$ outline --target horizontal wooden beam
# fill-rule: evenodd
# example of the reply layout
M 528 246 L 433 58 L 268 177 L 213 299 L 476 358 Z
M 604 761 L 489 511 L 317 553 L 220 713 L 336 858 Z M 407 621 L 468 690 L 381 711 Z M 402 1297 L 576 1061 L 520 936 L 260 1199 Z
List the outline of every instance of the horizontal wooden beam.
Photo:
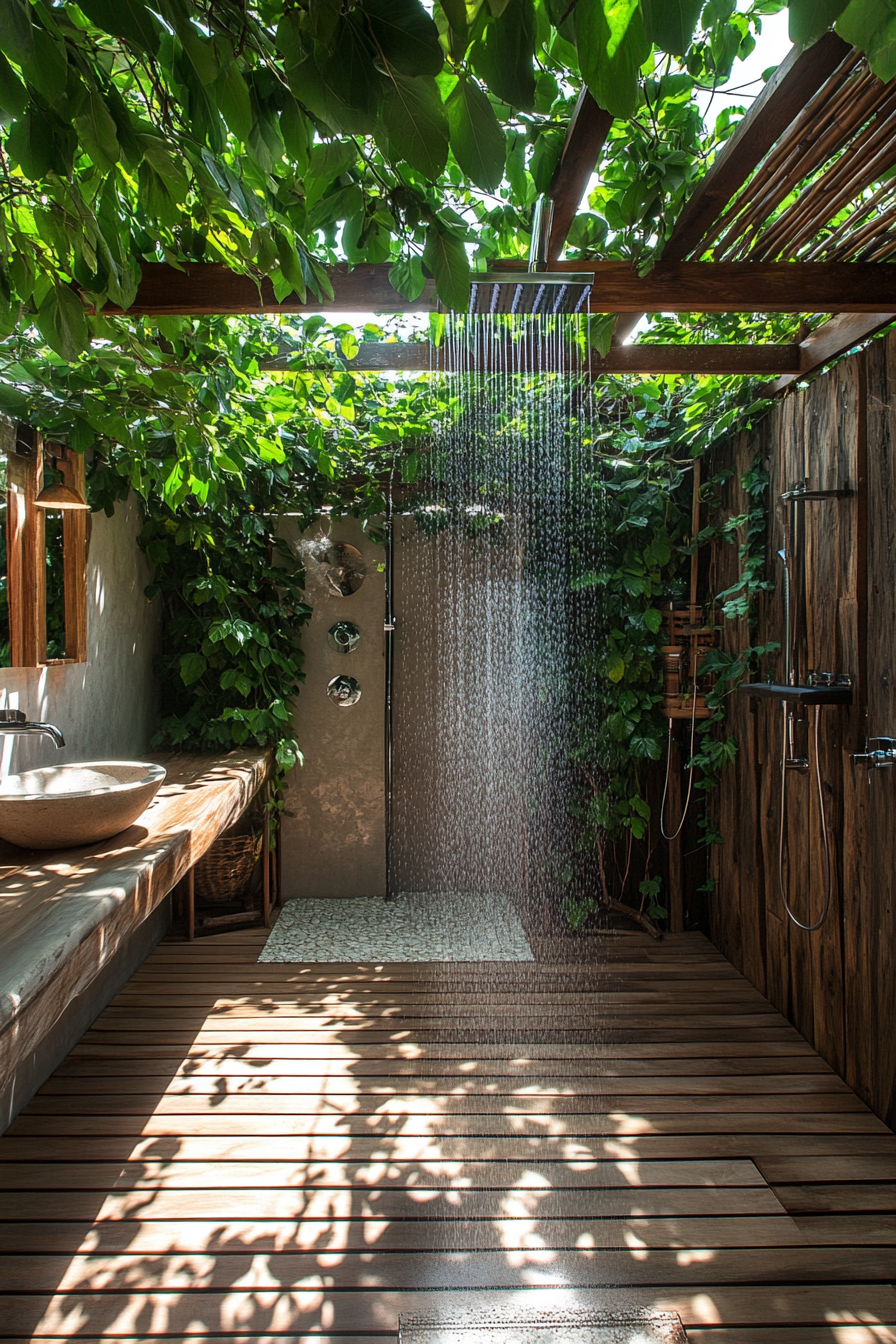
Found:
M 783 391 L 794 382 L 815 372 L 826 364 L 866 341 L 896 320 L 896 311 L 857 314 L 853 313 L 839 314 L 815 329 L 799 346 L 800 361 L 798 370 L 781 377 L 775 384 L 775 391 Z
M 590 303 L 591 312 L 831 312 L 876 313 L 886 306 L 896 311 L 896 263 L 738 263 L 660 262 L 644 277 L 626 262 L 576 262 L 576 272 L 592 271 L 595 280 Z M 429 281 L 420 297 L 411 303 L 402 299 L 390 285 L 388 264 L 331 267 L 334 300 L 320 303 L 311 296 L 302 303 L 293 295 L 278 303 L 267 278 L 258 283 L 223 266 L 191 264 L 179 270 L 162 263 L 144 264 L 142 280 L 130 314 L 142 316 L 311 312 L 427 312 L 438 308 L 433 284 Z M 493 267 L 508 274 L 525 268 L 522 263 L 504 262 Z M 549 270 L 568 271 L 567 263 L 552 262 Z M 110 305 L 104 311 L 111 313 L 122 311 Z
M 801 348 L 797 345 L 690 345 L 633 344 L 611 349 L 607 357 L 592 356 L 591 375 L 607 373 L 708 375 L 715 374 L 767 375 L 799 372 Z M 363 342 L 355 358 L 344 361 L 346 369 L 357 372 L 398 371 L 418 372 L 439 371 L 444 368 L 445 349 L 431 346 L 428 342 Z M 487 372 L 504 369 L 506 364 L 502 353 L 487 346 L 474 353 L 466 369 Z M 289 371 L 289 358 L 284 355 L 261 364 L 263 371 Z M 523 372 L 539 368 L 541 364 L 536 350 L 534 357 L 526 359 L 518 366 Z
M 576 106 L 561 156 L 548 192 L 553 204 L 553 217 L 547 255 L 554 261 L 560 256 L 591 176 L 594 171 L 613 121 L 612 115 L 600 107 L 587 89 L 583 89 Z
M 711 375 L 768 375 L 792 372 L 799 364 L 799 347 L 794 344 L 721 344 L 675 345 L 634 343 L 612 347 L 606 359 L 593 358 L 592 373 L 625 372 L 652 375 L 668 374 Z

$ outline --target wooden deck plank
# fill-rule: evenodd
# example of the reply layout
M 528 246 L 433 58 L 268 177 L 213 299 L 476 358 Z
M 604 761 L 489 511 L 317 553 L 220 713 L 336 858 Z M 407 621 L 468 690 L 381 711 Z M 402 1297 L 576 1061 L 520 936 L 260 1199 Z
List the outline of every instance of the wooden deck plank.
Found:
M 859 1321 L 885 1333 L 896 1320 L 893 1262 L 895 1137 L 702 937 L 680 935 L 657 947 L 639 933 L 600 940 L 601 966 L 577 961 L 572 939 L 537 943 L 541 962 L 520 965 L 302 966 L 256 964 L 265 935 L 253 931 L 158 949 L 0 1141 L 0 1341 L 213 1339 L 219 1344 L 370 1344 L 394 1334 L 397 1313 L 437 1305 L 594 1305 L 678 1310 L 701 1344 L 786 1344 L 850 1344 L 896 1344 L 896 1334 L 840 1335 Z
M 553 1252 L 549 1257 L 537 1248 L 526 1253 L 541 1286 L 596 1288 L 604 1284 L 724 1284 L 797 1281 L 829 1283 L 833 1278 L 888 1281 L 893 1275 L 891 1247 L 779 1247 L 771 1248 L 710 1249 L 683 1262 L 678 1251 L 652 1248 L 644 1258 L 633 1258 L 629 1248 Z M 515 1288 L 526 1282 L 514 1255 L 478 1250 L 447 1251 L 443 1246 L 438 1253 L 383 1252 L 370 1246 L 363 1253 L 338 1247 L 338 1253 L 281 1251 L 266 1253 L 267 1274 L 281 1293 L 302 1288 L 324 1271 L 328 1288 L 349 1291 L 360 1285 L 411 1291 L 423 1289 L 462 1290 Z M 5 1256 L 3 1285 L 8 1293 L 110 1293 L 132 1284 L 135 1268 L 133 1256 Z M 258 1272 L 251 1247 L 210 1254 L 198 1252 L 172 1256 L 140 1255 L 138 1269 L 155 1291 L 176 1290 L 184 1307 L 192 1293 L 226 1290 Z
M 8 1140 L 9 1160 L 0 1163 L 0 1190 L 61 1189 L 174 1188 L 278 1188 L 322 1186 L 326 1188 L 365 1188 L 396 1180 L 415 1188 L 515 1188 L 523 1175 L 549 1188 L 636 1189 L 659 1187 L 765 1186 L 765 1181 L 750 1159 L 726 1159 L 647 1161 L 603 1160 L 558 1153 L 556 1160 L 533 1159 L 523 1151 L 516 1160 L 502 1156 L 489 1161 L 443 1156 L 441 1144 L 410 1140 L 404 1151 L 383 1152 L 383 1140 L 376 1140 L 360 1152 L 356 1141 L 286 1139 L 279 1148 L 277 1139 L 208 1140 L 190 1136 L 177 1142 L 176 1157 L 161 1156 L 160 1148 L 170 1150 L 173 1146 L 152 1140 L 141 1142 L 79 1139 L 53 1146 L 49 1140 Z M 278 1161 L 273 1155 L 278 1150 L 290 1155 Z M 39 1151 L 27 1156 L 29 1143 Z M 123 1155 L 115 1158 L 116 1145 Z
M 70 1190 L 34 1190 L 0 1195 L 0 1221 L 96 1222 L 97 1229 L 111 1221 L 145 1222 L 205 1219 L 234 1220 L 323 1219 L 352 1208 L 351 1186 L 313 1188 L 308 1186 L 285 1189 L 156 1188 L 141 1186 L 116 1192 L 111 1186 L 104 1189 Z M 602 1218 L 652 1217 L 785 1216 L 784 1206 L 767 1187 L 680 1188 L 607 1190 L 600 1193 L 599 1210 Z M 498 1190 L 438 1189 L 434 1187 L 399 1190 L 367 1185 L 353 1206 L 363 1212 L 368 1205 L 376 1217 L 394 1220 L 431 1218 L 446 1226 L 447 1245 L 458 1245 L 455 1225 L 476 1218 L 502 1219 L 506 1207 L 505 1192 Z M 559 1191 L 541 1186 L 533 1196 L 525 1186 L 520 1196 L 540 1217 L 594 1217 L 597 1202 L 594 1192 L 584 1187 Z
M 139 1322 L 143 1340 L 187 1331 L 191 1340 L 221 1333 L 222 1324 L 258 1340 L 321 1330 L 352 1334 L 390 1331 L 400 1311 L 412 1313 L 434 1310 L 556 1309 L 564 1304 L 602 1311 L 644 1309 L 677 1311 L 686 1327 L 709 1323 L 827 1325 L 833 1320 L 861 1321 L 870 1317 L 873 1323 L 896 1324 L 896 1289 L 875 1283 L 718 1286 L 709 1295 L 704 1287 L 651 1287 L 561 1291 L 555 1288 L 487 1291 L 397 1291 L 373 1288 L 342 1292 L 328 1288 L 323 1275 L 293 1292 L 271 1285 L 205 1293 L 201 1297 L 180 1291 L 50 1295 L 8 1295 L 5 1304 L 5 1330 L 37 1339 L 83 1337 L 93 1327 L 96 1334 L 107 1334 L 106 1323 L 118 1322 L 122 1330 Z
M 444 1229 L 439 1219 L 388 1219 L 357 1215 L 353 1217 L 305 1218 L 301 1222 L 269 1220 L 112 1221 L 0 1223 L 0 1255 L 75 1255 L 90 1246 L 90 1254 L 131 1255 L 209 1252 L 308 1250 L 443 1250 L 445 1245 Z M 572 1250 L 578 1246 L 710 1249 L 719 1248 L 824 1245 L 892 1245 L 896 1239 L 896 1217 L 874 1215 L 793 1219 L 787 1216 L 602 1219 L 598 1216 L 549 1219 L 539 1210 L 538 1243 L 550 1248 Z M 474 1249 L 536 1249 L 528 1212 L 503 1210 L 499 1221 L 489 1216 L 475 1218 L 467 1211 L 466 1244 Z

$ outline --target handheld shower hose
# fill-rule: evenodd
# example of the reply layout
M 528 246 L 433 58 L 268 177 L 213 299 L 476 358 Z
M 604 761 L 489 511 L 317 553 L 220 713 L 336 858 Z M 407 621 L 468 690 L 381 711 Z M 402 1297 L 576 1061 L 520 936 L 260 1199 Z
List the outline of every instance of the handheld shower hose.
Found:
M 787 896 L 784 871 L 785 865 L 786 787 L 788 754 L 789 704 L 783 703 L 783 722 L 784 726 L 781 761 L 781 798 L 780 803 L 778 871 L 780 893 L 787 915 L 794 925 L 805 932 L 815 932 L 821 928 L 829 913 L 832 895 L 832 871 L 829 833 L 826 820 L 820 762 L 820 729 L 821 705 L 814 706 L 813 745 L 814 765 L 825 866 L 825 896 L 822 914 L 815 923 L 804 923 L 794 914 Z
M 689 763 L 687 768 L 688 778 L 688 787 L 682 814 L 677 827 L 672 833 L 667 832 L 665 818 L 666 804 L 671 772 L 671 756 L 673 720 L 670 716 L 668 720 L 668 729 L 665 780 L 660 815 L 660 830 L 663 838 L 669 841 L 676 839 L 682 831 L 688 812 L 692 794 L 693 782 L 695 735 L 696 727 L 697 689 L 695 682 L 692 687 L 692 704 L 690 722 L 690 744 Z

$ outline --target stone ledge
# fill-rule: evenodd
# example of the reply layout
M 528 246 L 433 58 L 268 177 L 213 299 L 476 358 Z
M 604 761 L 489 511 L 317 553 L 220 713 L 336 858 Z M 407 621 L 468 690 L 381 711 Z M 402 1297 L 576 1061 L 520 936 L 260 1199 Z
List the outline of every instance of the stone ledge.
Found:
M 131 828 L 101 845 L 60 851 L 25 851 L 0 843 L 0 1078 L 13 1077 L 20 1062 L 39 1047 L 71 1002 L 86 990 L 108 962 L 222 832 L 240 816 L 269 773 L 271 757 L 264 751 L 212 756 L 173 754 L 147 757 L 166 766 L 168 777 L 151 805 Z

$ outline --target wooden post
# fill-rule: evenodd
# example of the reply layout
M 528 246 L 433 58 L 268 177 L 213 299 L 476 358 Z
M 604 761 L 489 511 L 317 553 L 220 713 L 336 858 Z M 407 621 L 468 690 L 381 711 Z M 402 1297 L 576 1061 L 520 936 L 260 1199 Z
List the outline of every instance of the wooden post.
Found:
M 683 870 L 682 859 L 682 836 L 680 832 L 668 844 L 668 881 L 669 885 L 668 916 L 670 933 L 681 933 L 684 929 Z M 670 741 L 669 784 L 665 815 L 672 820 L 672 826 L 677 827 L 681 816 L 682 800 L 682 764 L 681 753 L 674 735 Z M 687 720 L 682 720 L 688 730 Z
M 186 895 L 187 911 L 187 937 L 189 941 L 194 940 L 195 934 L 195 865 L 189 869 L 187 876 L 187 891 Z
M 22 662 L 23 635 L 22 578 L 22 557 L 24 541 L 25 511 L 25 500 L 23 491 L 11 482 L 7 491 L 7 524 L 6 547 L 8 608 L 10 631 L 10 661 L 12 666 L 20 666 Z
M 87 543 L 88 513 L 82 510 L 65 510 L 63 514 L 63 559 L 65 622 L 65 657 L 67 662 L 87 662 Z M 58 466 L 64 482 L 83 496 L 85 489 L 85 463 L 82 455 L 60 448 Z
M 692 489 L 692 509 L 691 530 L 692 538 L 695 543 L 700 531 L 700 504 L 701 464 L 699 459 L 694 462 Z M 698 554 L 696 546 L 691 557 L 690 578 L 690 604 L 693 608 L 697 603 L 698 563 Z M 691 668 L 692 676 L 695 670 Z
M 11 665 L 33 667 L 42 664 L 46 657 L 46 557 L 44 516 L 41 510 L 34 507 L 34 502 L 43 485 L 43 442 L 39 432 L 19 424 L 15 441 L 30 450 L 29 455 L 13 453 L 8 458 L 8 495 L 7 586 L 10 617 Z
M 271 894 L 270 871 L 270 823 L 268 814 L 265 810 L 263 826 L 263 847 L 262 851 L 263 873 L 262 904 L 264 927 L 270 927 L 270 898 Z

